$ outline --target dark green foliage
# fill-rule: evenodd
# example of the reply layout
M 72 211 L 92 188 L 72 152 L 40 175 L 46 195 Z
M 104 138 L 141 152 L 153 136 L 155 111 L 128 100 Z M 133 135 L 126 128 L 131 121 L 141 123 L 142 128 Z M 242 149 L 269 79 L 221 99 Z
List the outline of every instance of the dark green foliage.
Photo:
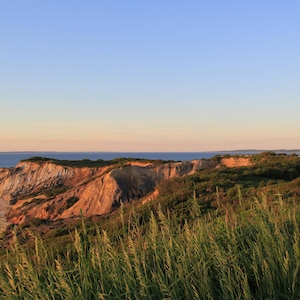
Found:
M 35 218 L 31 219 L 29 223 L 33 225 L 34 226 L 40 226 L 40 225 L 45 223 L 46 221 L 47 223 L 47 220 L 39 218 Z
M 33 157 L 28 159 L 22 160 L 23 161 L 27 162 L 25 161 L 33 162 L 41 164 L 48 162 L 58 165 L 62 166 L 71 167 L 75 167 L 79 168 L 86 167 L 91 167 L 89 168 L 96 167 L 114 166 L 119 166 L 119 167 L 127 163 L 132 161 L 149 162 L 153 162 L 158 164 L 168 162 L 170 161 L 154 160 L 145 159 L 129 158 L 118 158 L 111 160 L 107 160 L 99 159 L 94 161 L 89 159 L 75 160 L 63 160 L 41 157 Z
M 271 198 L 276 199 L 278 192 L 287 201 L 300 194 L 300 158 L 293 155 L 277 155 L 268 152 L 258 155 L 253 155 L 252 160 L 256 163 L 248 167 L 211 169 L 199 171 L 198 173 L 193 175 L 166 181 L 159 185 L 160 196 L 159 201 L 162 201 L 162 206 L 171 207 L 178 211 L 180 210 L 180 202 L 184 206 L 191 197 L 195 194 L 199 202 L 206 202 L 211 204 L 211 207 L 217 207 L 217 199 L 223 204 L 229 203 L 234 205 L 240 201 L 240 189 L 246 198 L 258 196 L 263 192 L 268 194 Z
M 72 196 L 74 197 L 69 197 L 71 198 L 67 199 L 66 204 L 66 209 L 67 209 L 74 205 L 79 199 L 78 197 Z
M 52 187 L 43 189 L 39 191 L 39 194 L 45 194 L 48 198 L 49 199 L 53 198 L 59 194 L 66 192 L 66 191 L 70 188 L 63 185 L 57 185 Z

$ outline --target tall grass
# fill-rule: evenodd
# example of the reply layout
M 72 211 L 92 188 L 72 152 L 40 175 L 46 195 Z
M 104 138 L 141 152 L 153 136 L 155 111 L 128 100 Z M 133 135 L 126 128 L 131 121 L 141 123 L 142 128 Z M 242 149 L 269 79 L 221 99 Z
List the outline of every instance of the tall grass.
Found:
M 234 210 L 229 207 L 222 208 L 226 213 L 219 217 L 219 212 L 203 215 L 194 212 L 200 209 L 195 202 L 192 208 L 195 217 L 193 222 L 186 222 L 182 225 L 176 225 L 171 218 L 159 211 L 151 214 L 147 229 L 139 224 L 138 217 L 134 213 L 128 223 L 124 225 L 124 235 L 117 240 L 110 239 L 106 231 L 97 230 L 96 234 L 92 235 L 87 234 L 84 228 L 72 233 L 73 245 L 62 253 L 58 254 L 46 247 L 40 239 L 36 238 L 34 247 L 21 246 L 16 240 L 1 265 L 0 278 L 0 299 L 217 299 L 300 299 L 300 257 L 299 210 L 296 205 L 286 205 L 280 198 L 278 203 L 269 203 L 264 197 L 246 209 L 241 202 L 239 209 Z

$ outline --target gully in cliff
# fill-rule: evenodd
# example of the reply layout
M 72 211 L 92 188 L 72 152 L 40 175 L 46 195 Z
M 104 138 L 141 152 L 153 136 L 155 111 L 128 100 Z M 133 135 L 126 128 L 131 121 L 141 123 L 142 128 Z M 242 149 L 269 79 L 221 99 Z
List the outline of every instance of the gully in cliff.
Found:
M 63 219 L 81 215 L 82 211 L 85 216 L 100 215 L 108 213 L 121 202 L 128 202 L 140 199 L 154 192 L 158 184 L 163 181 L 175 177 L 179 177 L 194 173 L 201 169 L 215 167 L 219 163 L 209 160 L 198 160 L 182 162 L 172 162 L 149 160 L 120 159 L 109 161 L 100 160 L 96 161 L 85 160 L 79 161 L 63 161 L 44 158 L 33 158 L 20 163 L 1 176 L 0 189 L 0 198 L 4 206 L 9 208 L 6 217 L 9 222 L 17 224 L 24 222 L 25 220 L 37 218 L 51 220 Z

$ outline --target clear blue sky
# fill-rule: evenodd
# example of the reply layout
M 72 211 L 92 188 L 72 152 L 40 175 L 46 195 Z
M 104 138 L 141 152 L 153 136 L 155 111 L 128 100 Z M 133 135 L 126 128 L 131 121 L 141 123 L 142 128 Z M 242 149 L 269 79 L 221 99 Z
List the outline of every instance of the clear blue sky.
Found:
M 120 1 L 11 0 L 0 2 L 0 112 L 0 151 L 32 150 L 85 151 L 193 151 L 247 149 L 284 149 L 300 148 L 300 1 L 153 1 Z

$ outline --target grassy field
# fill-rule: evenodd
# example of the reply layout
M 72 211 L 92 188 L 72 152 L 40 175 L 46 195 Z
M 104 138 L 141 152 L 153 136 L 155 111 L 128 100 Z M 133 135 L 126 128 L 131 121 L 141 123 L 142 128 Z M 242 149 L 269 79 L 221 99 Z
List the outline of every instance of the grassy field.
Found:
M 234 209 L 223 208 L 224 213 L 219 215 L 218 209 L 201 216 L 201 209 L 195 200 L 192 210 L 195 217 L 193 221 L 176 226 L 171 218 L 159 209 L 151 214 L 146 228 L 140 224 L 139 216 L 133 212 L 128 222 L 122 223 L 124 231 L 120 238 L 110 239 L 106 231 L 97 230 L 94 234 L 88 234 L 84 226 L 70 234 L 73 242 L 64 251 L 56 252 L 53 248 L 45 246 L 42 240 L 36 237 L 34 245 L 30 247 L 28 244 L 21 245 L 16 241 L 1 263 L 0 282 L 0 299 L 298 299 L 300 294 L 300 236 L 299 231 L 300 213 L 297 205 L 285 204 L 279 196 L 278 201 L 269 203 L 267 198 L 263 194 L 260 199 L 246 207 L 242 204 Z M 122 222 L 123 214 L 121 209 L 119 217 Z

